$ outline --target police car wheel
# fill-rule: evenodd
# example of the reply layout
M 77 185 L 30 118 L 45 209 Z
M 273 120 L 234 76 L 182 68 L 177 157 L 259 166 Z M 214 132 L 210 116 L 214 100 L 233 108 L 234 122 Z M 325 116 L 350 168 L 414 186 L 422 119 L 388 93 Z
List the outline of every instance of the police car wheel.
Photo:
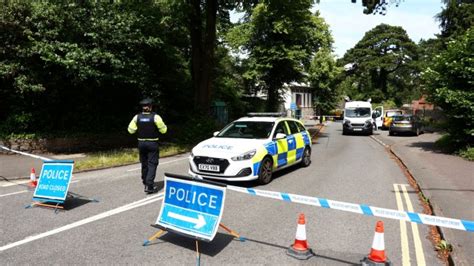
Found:
M 272 175 L 273 161 L 268 157 L 267 157 L 263 159 L 260 166 L 258 177 L 258 182 L 261 184 L 268 184 L 272 179 Z
M 303 153 L 303 157 L 301 163 L 302 166 L 305 167 L 309 166 L 311 163 L 311 150 L 307 147 L 306 147 Z

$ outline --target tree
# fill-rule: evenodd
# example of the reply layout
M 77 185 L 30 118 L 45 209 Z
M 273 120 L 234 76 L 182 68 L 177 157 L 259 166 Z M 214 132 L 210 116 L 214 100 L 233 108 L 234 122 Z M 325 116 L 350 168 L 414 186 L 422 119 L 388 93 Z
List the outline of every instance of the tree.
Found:
M 387 7 L 393 4 L 395 4 L 397 8 L 402 0 L 389 0 L 391 1 L 385 0 L 362 0 L 361 3 L 364 8 L 363 13 L 366 14 L 376 14 L 385 15 L 387 11 Z M 350 0 L 353 4 L 357 3 L 357 0 Z M 319 0 L 315 1 L 318 3 L 321 1 Z M 326 0 L 329 1 L 331 0 Z
M 259 89 L 265 91 L 268 97 L 266 110 L 275 112 L 279 106 L 280 96 L 283 90 L 283 84 L 286 83 L 302 81 L 305 77 L 305 73 L 309 67 L 312 57 L 321 47 L 329 48 L 332 42 L 327 23 L 317 14 L 312 15 L 310 11 L 312 0 L 284 1 L 267 1 L 260 2 L 253 10 L 252 15 L 247 23 L 236 28 L 237 33 L 234 32 L 234 46 L 240 46 L 249 54 L 248 63 L 249 68 L 245 76 L 256 83 Z
M 139 99 L 144 95 L 159 96 L 170 88 L 187 88 L 190 84 L 183 84 L 188 80 L 186 71 L 187 65 L 184 54 L 185 49 L 174 48 L 183 40 L 183 31 L 161 19 L 165 19 L 167 15 L 163 8 L 152 1 L 145 2 L 140 5 L 125 4 L 94 3 L 86 1 L 79 3 L 62 3 L 37 1 L 29 3 L 14 2 L 4 5 L 3 18 L 0 22 L 0 39 L 4 45 L 0 46 L 0 98 L 2 129 L 8 132 L 52 132 L 67 131 L 78 132 L 114 130 L 127 122 Z M 183 91 L 178 97 L 186 93 Z
M 453 36 L 461 35 L 474 25 L 474 4 L 472 0 L 443 0 L 446 6 L 437 16 L 438 21 L 440 22 L 441 29 L 441 37 L 446 38 Z
M 352 48 L 346 53 L 340 63 L 346 66 L 348 70 L 346 74 L 354 80 L 354 86 L 356 93 L 365 98 L 371 98 L 375 102 L 381 102 L 385 100 L 394 100 L 397 104 L 401 104 L 411 92 L 413 88 L 411 81 L 417 74 L 416 64 L 411 63 L 417 59 L 417 49 L 416 45 L 408 36 L 405 30 L 400 27 L 381 24 L 367 32 L 361 40 Z
M 201 3 L 201 0 L 188 0 L 189 10 L 189 29 L 191 40 L 191 69 L 192 83 L 195 94 L 195 109 L 201 112 L 205 113 L 209 111 L 212 88 L 212 80 L 211 73 L 214 62 L 214 53 L 216 37 L 216 21 L 218 5 L 218 0 L 207 0 Z
M 311 63 L 309 70 L 309 80 L 315 100 L 315 105 L 318 114 L 327 113 L 334 109 L 337 106 L 340 94 L 335 85 L 337 78 L 343 69 L 337 66 L 336 61 L 330 50 L 326 48 L 324 49 L 320 49 L 315 55 Z
M 447 118 L 447 124 L 446 129 L 450 134 L 460 145 L 473 145 L 474 135 L 474 84 L 473 80 L 474 74 L 474 27 L 471 27 L 467 32 L 451 41 L 447 45 L 447 49 L 438 56 L 433 58 L 433 65 L 423 73 L 423 77 L 430 95 L 429 100 L 442 108 Z
M 391 1 L 385 0 L 362 0 L 362 5 L 366 8 L 363 10 L 364 14 L 376 14 L 385 15 L 387 11 L 387 7 L 390 5 L 395 4 L 396 7 L 398 7 L 401 1 L 402 0 L 389 0 Z M 351 1 L 355 2 L 355 0 Z

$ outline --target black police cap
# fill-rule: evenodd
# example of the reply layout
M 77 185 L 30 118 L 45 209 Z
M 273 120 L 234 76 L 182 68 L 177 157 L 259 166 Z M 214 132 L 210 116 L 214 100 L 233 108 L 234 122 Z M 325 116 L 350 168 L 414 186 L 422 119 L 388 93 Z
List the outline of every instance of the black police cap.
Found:
M 140 105 L 145 106 L 150 105 L 154 104 L 153 103 L 152 99 L 148 98 L 146 98 L 140 101 Z

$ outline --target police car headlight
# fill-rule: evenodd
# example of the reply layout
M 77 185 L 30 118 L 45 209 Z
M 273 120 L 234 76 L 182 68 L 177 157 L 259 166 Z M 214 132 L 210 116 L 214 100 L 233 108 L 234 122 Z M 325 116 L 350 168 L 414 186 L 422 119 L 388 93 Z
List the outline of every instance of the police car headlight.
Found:
M 370 120 L 367 120 L 365 121 L 365 125 L 368 126 L 372 124 L 372 120 L 368 119 Z
M 344 119 L 343 123 L 346 124 L 350 124 L 350 120 L 346 119 Z
M 237 156 L 232 157 L 231 159 L 234 161 L 239 161 L 251 159 L 256 153 L 256 149 L 249 151 Z

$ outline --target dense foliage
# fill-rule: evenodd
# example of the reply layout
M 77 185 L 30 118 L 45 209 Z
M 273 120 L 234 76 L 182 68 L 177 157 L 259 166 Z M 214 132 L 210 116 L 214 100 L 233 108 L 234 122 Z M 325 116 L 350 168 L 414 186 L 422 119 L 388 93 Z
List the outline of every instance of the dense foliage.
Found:
M 472 0 L 444 0 L 445 6 L 440 14 L 437 15 L 442 30 L 441 35 L 442 38 L 448 38 L 464 34 L 470 27 L 474 26 L 474 4 Z
M 375 102 L 381 102 L 387 100 L 393 100 L 399 105 L 411 98 L 413 89 L 412 79 L 417 75 L 416 65 L 412 63 L 417 60 L 417 46 L 408 36 L 405 30 L 400 27 L 381 24 L 366 33 L 362 39 L 352 48 L 346 53 L 340 62 L 347 69 L 346 74 L 350 82 L 346 88 L 346 92 L 351 99 L 366 99 L 370 98 Z
M 34 2 L 4 5 L 3 18 L 0 22 L 0 41 L 4 44 L 0 48 L 0 90 L 2 130 L 10 132 L 109 131 L 119 128 L 124 128 L 133 113 L 140 98 L 146 95 L 162 98 L 172 94 L 178 104 L 182 103 L 186 106 L 186 89 L 189 76 L 186 65 L 186 50 L 177 48 L 186 42 L 187 37 L 179 26 L 167 20 L 171 14 L 166 14 L 159 5 L 151 3 L 139 5 L 88 3 L 79 4 L 69 3 Z M 164 110 L 169 103 L 164 103 L 160 109 Z
M 168 0 L 146 0 L 136 4 L 126 1 L 35 1 L 3 2 L 0 32 L 0 135 L 37 133 L 59 135 L 99 132 L 124 132 L 129 120 L 138 109 L 136 104 L 144 95 L 155 99 L 157 110 L 171 127 L 173 137 L 193 141 L 220 125 L 212 121 L 197 123 L 205 117 L 211 119 L 213 100 L 226 105 L 225 113 L 230 119 L 244 115 L 248 111 L 278 110 L 286 85 L 294 82 L 310 84 L 313 100 L 319 112 L 325 113 L 336 107 L 342 95 L 347 95 L 354 99 L 366 99 L 398 106 L 426 94 L 446 113 L 449 123 L 447 128 L 458 143 L 472 143 L 472 28 L 474 24 L 474 3 L 469 0 L 445 0 L 445 7 L 438 17 L 443 32 L 435 39 L 423 40 L 417 45 L 411 41 L 403 28 L 382 24 L 367 32 L 364 37 L 336 63 L 332 51 L 332 38 L 328 26 L 318 13 L 310 13 L 314 0 L 237 0 L 233 1 L 201 0 L 178 1 Z M 402 1 L 361 1 L 367 14 L 385 14 L 388 6 Z M 238 24 L 230 23 L 230 10 L 237 10 L 245 14 Z
M 331 48 L 332 38 L 329 32 L 328 26 L 318 14 L 312 14 L 310 10 L 313 1 L 309 0 L 291 1 L 261 1 L 253 10 L 252 14 L 246 23 L 238 27 L 230 34 L 229 39 L 233 46 L 239 48 L 248 54 L 247 67 L 245 77 L 253 81 L 259 90 L 264 91 L 267 95 L 267 111 L 275 111 L 279 110 L 280 98 L 284 91 L 284 84 L 303 81 L 310 65 L 311 60 L 316 52 L 321 48 Z
M 314 99 L 313 103 L 318 115 L 327 114 L 338 107 L 342 93 L 336 85 L 344 68 L 342 68 L 337 66 L 336 60 L 329 49 L 325 48 L 326 49 L 321 49 L 317 52 L 312 61 L 309 70 L 309 78 L 308 76 Z
M 461 147 L 467 143 L 472 145 L 474 138 L 474 44 L 474 26 L 465 33 L 447 44 L 447 49 L 434 58 L 432 66 L 424 72 L 424 78 L 432 101 L 438 106 L 442 108 L 447 117 L 447 130 L 454 139 L 458 141 Z

